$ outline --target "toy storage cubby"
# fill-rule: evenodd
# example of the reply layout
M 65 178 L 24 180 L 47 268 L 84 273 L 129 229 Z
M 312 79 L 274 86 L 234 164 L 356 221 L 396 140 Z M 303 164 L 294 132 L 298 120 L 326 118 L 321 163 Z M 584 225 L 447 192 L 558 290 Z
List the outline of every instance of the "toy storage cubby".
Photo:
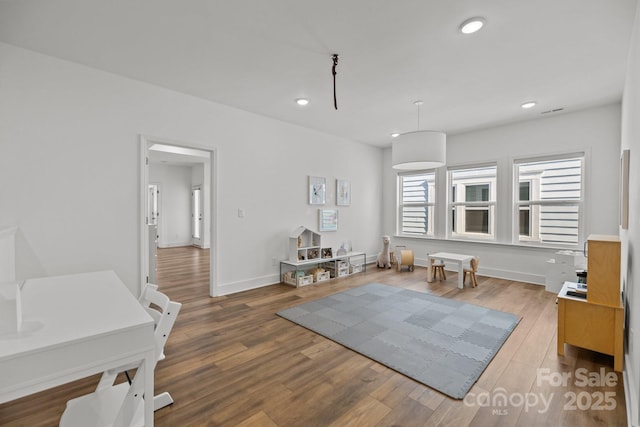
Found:
M 363 252 L 349 252 L 344 255 L 328 258 L 319 258 L 301 261 L 294 261 L 286 260 L 280 262 L 280 276 L 283 283 L 298 287 L 325 281 L 332 279 L 346 277 L 350 275 L 366 271 L 366 254 Z
M 321 246 L 321 235 L 300 225 L 292 234 L 289 238 L 289 261 L 296 262 L 312 260 L 320 258 Z
M 301 226 L 296 229 L 289 237 L 289 253 L 288 260 L 280 261 L 280 276 L 283 283 L 298 287 L 342 277 L 361 272 L 366 270 L 366 254 L 362 252 L 349 252 L 336 256 L 332 256 L 331 248 L 322 248 L 320 234 Z

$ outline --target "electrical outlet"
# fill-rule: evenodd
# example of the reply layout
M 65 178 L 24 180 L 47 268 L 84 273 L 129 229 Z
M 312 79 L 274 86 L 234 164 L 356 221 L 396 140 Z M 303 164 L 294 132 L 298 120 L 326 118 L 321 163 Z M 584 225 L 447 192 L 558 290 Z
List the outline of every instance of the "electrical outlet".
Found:
M 278 258 L 274 257 L 272 259 L 272 266 L 276 266 L 277 264 L 277 259 Z

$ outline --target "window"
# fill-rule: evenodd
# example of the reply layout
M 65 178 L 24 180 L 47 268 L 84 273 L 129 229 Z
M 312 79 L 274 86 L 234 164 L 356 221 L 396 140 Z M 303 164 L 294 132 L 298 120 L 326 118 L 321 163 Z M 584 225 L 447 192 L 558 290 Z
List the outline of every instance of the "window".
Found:
M 422 173 L 402 174 L 398 176 L 399 184 L 399 193 L 398 231 L 400 235 L 414 236 L 433 236 L 434 232 L 435 181 L 435 172 Z
M 524 205 L 519 207 L 519 235 L 523 237 L 531 237 L 531 213 L 530 206 Z M 531 186 L 532 182 L 529 180 L 525 181 L 519 181 L 519 201 L 530 201 L 531 193 Z
M 514 208 L 516 213 L 518 234 L 516 240 L 520 242 L 530 242 L 548 244 L 578 245 L 579 239 L 580 221 L 582 206 L 582 189 L 583 155 L 575 155 L 567 158 L 555 158 L 540 160 L 527 160 L 517 161 L 514 166 L 515 171 L 514 176 L 516 180 L 514 184 L 518 190 Z
M 450 190 L 451 232 L 454 237 L 469 237 L 490 238 L 494 237 L 496 196 L 496 186 L 497 166 L 484 166 L 476 168 L 449 170 Z

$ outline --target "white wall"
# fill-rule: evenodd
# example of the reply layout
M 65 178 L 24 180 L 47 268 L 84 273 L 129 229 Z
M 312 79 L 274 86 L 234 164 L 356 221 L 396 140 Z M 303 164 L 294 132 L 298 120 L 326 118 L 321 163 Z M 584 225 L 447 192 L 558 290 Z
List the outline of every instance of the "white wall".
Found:
M 16 227 L 0 227 L 0 283 L 5 282 L 10 282 L 16 280 L 15 269 L 15 237 Z
M 640 399 L 640 270 L 636 272 L 640 267 L 640 119 L 640 51 L 640 7 L 637 8 L 629 56 L 622 107 L 622 125 L 621 150 L 630 149 L 629 211 L 629 223 L 628 230 L 620 230 L 622 245 L 622 279 L 624 291 L 625 304 L 627 345 L 625 357 L 625 387 L 627 402 L 627 409 L 631 411 L 629 425 L 640 426 L 640 416 L 639 411 Z
M 182 166 L 151 164 L 149 168 L 149 182 L 159 184 L 160 188 L 158 228 L 158 246 L 162 248 L 191 245 L 191 204 L 192 170 L 191 166 Z
M 335 206 L 335 177 L 352 180 L 352 206 L 341 208 L 339 232 L 326 233 L 324 244 L 337 248 L 342 240 L 351 239 L 354 249 L 376 254 L 381 226 L 381 150 L 340 138 L 306 129 L 4 44 L 0 45 L 0 226 L 17 226 L 16 276 L 23 278 L 107 269 L 114 269 L 134 293 L 138 293 L 140 272 L 139 175 L 139 135 L 148 135 L 216 150 L 218 212 L 212 214 L 218 231 L 215 279 L 221 294 L 277 282 L 279 269 L 276 260 L 286 258 L 289 233 L 301 224 L 317 230 L 317 208 L 307 204 L 307 175 L 325 176 L 329 185 L 328 207 Z M 237 209 L 244 208 L 247 216 L 238 218 Z
M 446 234 L 440 233 L 439 239 L 393 238 L 392 245 L 404 245 L 415 250 L 417 262 L 426 266 L 426 253 L 440 251 L 468 253 L 480 256 L 479 273 L 492 276 L 541 284 L 545 282 L 545 262 L 557 250 L 511 246 L 511 192 L 512 160 L 516 158 L 583 151 L 587 153 L 586 166 L 586 190 L 585 233 L 616 234 L 618 221 L 618 180 L 620 137 L 620 104 L 606 106 L 534 120 L 526 121 L 455 135 L 449 135 L 447 139 L 447 165 L 451 166 L 487 162 L 497 162 L 499 198 L 505 202 L 497 207 L 497 244 L 453 241 L 442 240 Z M 389 148 L 384 154 L 384 215 L 383 228 L 386 233 L 393 236 L 395 231 L 397 189 L 396 184 L 397 174 L 391 167 L 391 153 Z M 441 205 L 438 213 L 440 219 L 447 214 L 445 205 Z M 439 175 L 442 180 L 446 179 L 445 168 L 440 168 Z

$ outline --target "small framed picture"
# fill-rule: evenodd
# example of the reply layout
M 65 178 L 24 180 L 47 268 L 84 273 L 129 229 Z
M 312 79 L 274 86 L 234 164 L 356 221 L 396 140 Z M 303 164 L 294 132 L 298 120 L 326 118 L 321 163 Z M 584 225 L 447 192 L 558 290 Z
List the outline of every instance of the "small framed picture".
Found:
M 349 206 L 351 203 L 351 185 L 349 180 L 343 179 L 336 179 L 336 205 L 341 206 Z
M 332 258 L 333 256 L 332 252 L 332 248 L 322 248 L 322 258 Z
M 309 192 L 309 204 L 314 205 L 324 205 L 326 201 L 326 181 L 324 177 L 319 177 L 309 176 L 308 180 Z
M 338 231 L 338 209 L 319 209 L 319 231 Z

